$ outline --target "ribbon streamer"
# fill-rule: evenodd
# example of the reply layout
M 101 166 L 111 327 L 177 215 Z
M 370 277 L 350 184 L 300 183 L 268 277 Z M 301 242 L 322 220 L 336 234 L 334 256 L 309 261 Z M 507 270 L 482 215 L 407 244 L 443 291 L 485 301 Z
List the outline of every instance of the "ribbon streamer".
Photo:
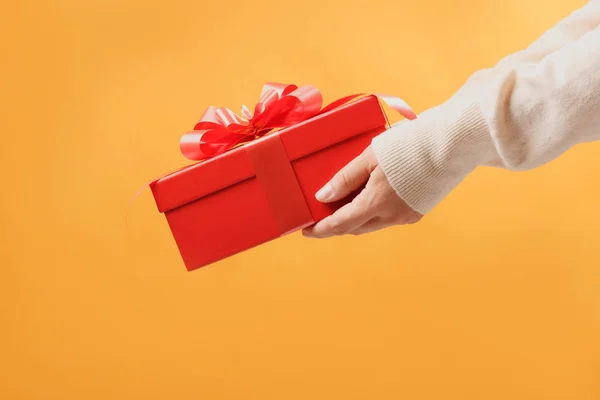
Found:
M 347 96 L 339 99 L 322 108 L 323 103 L 322 96 L 319 90 L 312 86 L 303 86 L 289 85 L 277 83 L 266 83 L 263 88 L 260 98 L 252 114 L 246 105 L 242 106 L 240 116 L 227 108 L 221 108 L 212 106 L 208 108 L 193 130 L 183 135 L 180 144 L 182 154 L 189 159 L 198 161 L 214 157 L 243 144 L 261 137 L 274 130 L 288 127 L 335 109 L 364 95 L 358 94 Z M 390 95 L 378 94 L 377 97 L 393 109 L 409 120 L 415 119 L 416 115 L 409 105 L 401 99 Z

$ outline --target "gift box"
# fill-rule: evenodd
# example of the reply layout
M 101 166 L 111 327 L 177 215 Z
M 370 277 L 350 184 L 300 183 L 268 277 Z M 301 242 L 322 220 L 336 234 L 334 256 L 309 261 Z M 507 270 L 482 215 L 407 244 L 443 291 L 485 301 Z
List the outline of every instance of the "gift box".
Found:
M 314 88 L 271 84 L 266 86 L 252 117 L 247 107 L 242 107 L 242 117 L 226 109 L 210 108 L 192 132 L 187 133 L 181 140 L 181 150 L 188 158 L 200 161 L 153 182 L 150 186 L 159 211 L 165 215 L 187 270 L 194 270 L 316 223 L 329 215 L 352 198 L 326 205 L 315 199 L 315 193 L 338 171 L 367 147 L 373 138 L 387 128 L 387 119 L 376 95 L 350 96 L 339 100 L 322 109 L 320 93 Z M 400 101 L 397 109 L 409 119 L 415 115 L 405 104 Z

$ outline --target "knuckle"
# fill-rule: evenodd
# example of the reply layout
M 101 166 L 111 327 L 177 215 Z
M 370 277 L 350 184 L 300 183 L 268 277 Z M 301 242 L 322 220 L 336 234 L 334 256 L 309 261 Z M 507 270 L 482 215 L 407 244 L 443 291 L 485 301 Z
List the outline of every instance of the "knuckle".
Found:
M 381 202 L 379 197 L 376 191 L 366 190 L 362 192 L 361 191 L 360 195 L 355 198 L 356 203 L 363 209 L 374 210 L 380 208 Z
M 337 221 L 335 221 L 330 224 L 330 231 L 335 235 L 343 235 L 345 232 L 345 226 L 341 223 Z
M 339 188 L 345 188 L 349 187 L 350 183 L 348 174 L 346 170 L 342 169 L 336 174 L 336 178 L 335 181 L 336 181 Z
M 373 149 L 372 146 L 368 146 L 361 154 L 360 156 L 359 156 L 364 163 L 369 167 L 369 169 L 373 170 L 377 167 L 378 163 Z

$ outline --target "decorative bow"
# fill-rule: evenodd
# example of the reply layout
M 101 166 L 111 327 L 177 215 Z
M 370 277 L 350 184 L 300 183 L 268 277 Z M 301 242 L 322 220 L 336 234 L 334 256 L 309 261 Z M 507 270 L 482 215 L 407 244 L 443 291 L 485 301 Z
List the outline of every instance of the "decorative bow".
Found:
M 275 129 L 288 127 L 334 109 L 363 95 L 357 94 L 341 98 L 322 108 L 322 96 L 319 90 L 312 86 L 299 86 L 274 83 L 267 83 L 263 88 L 259 101 L 256 105 L 253 115 L 245 104 L 241 109 L 241 117 L 228 108 L 209 107 L 191 132 L 184 134 L 180 143 L 180 148 L 184 156 L 192 160 L 202 160 L 214 157 L 242 144 L 259 138 Z M 416 115 L 407 103 L 397 97 L 386 95 L 377 96 L 407 119 L 415 119 Z

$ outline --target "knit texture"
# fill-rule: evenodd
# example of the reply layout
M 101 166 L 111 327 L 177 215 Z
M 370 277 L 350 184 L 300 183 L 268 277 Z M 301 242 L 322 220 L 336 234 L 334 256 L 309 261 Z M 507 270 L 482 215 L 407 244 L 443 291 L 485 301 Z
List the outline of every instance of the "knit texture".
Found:
M 372 145 L 381 168 L 400 197 L 416 211 L 425 214 L 429 212 L 477 167 L 485 165 L 515 170 L 531 169 L 550 161 L 578 143 L 600 139 L 600 0 L 594 0 L 559 23 L 526 49 L 503 59 L 493 68 L 480 71 L 472 75 L 465 85 L 448 101 L 419 115 L 415 121 L 403 121 L 374 139 Z

